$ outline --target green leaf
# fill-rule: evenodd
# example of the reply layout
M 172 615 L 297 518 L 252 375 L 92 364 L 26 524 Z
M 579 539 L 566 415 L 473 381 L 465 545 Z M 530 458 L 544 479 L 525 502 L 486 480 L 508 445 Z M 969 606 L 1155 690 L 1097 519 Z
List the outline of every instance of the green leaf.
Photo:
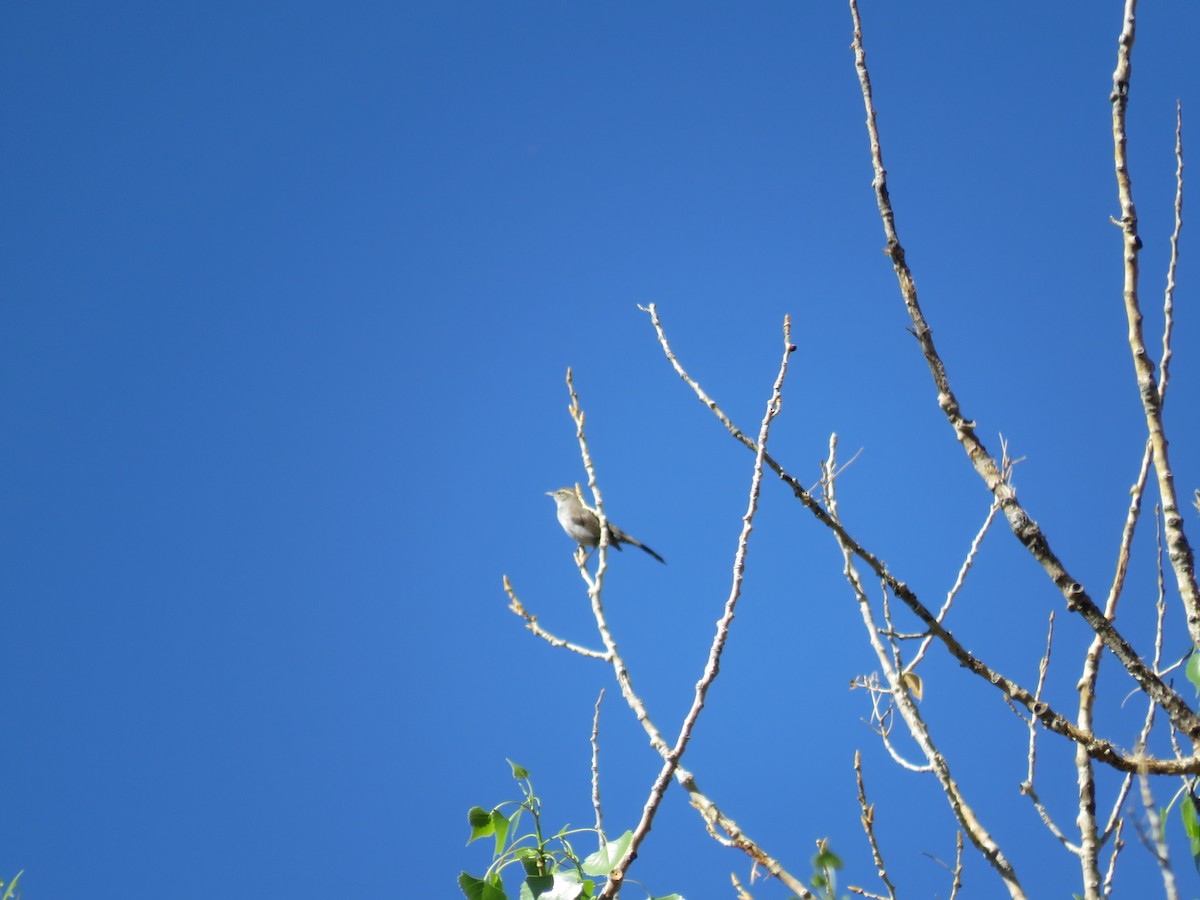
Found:
M 510 823 L 508 818 L 497 808 L 492 810 L 490 817 L 490 825 L 495 834 L 495 844 L 494 857 L 500 857 L 504 849 Z
M 1185 670 L 1188 679 L 1195 688 L 1198 696 L 1200 696 L 1200 653 L 1197 653 L 1195 647 L 1190 655 Z
M 527 877 L 523 884 L 520 893 L 521 900 L 578 900 L 583 895 L 584 885 L 576 871 L 565 871 L 551 875 Z
M 582 861 L 581 866 L 585 874 L 595 876 L 606 876 L 624 855 L 632 841 L 632 832 L 628 830 L 618 838 L 612 840 Z
M 511 759 L 506 761 L 508 761 L 512 770 L 513 777 L 519 779 L 529 779 L 529 772 L 522 766 L 514 762 Z
M 1191 852 L 1194 863 L 1200 871 L 1200 816 L 1198 808 L 1200 802 L 1190 789 L 1181 804 L 1181 816 L 1185 832 L 1189 839 Z
M 474 840 L 494 834 L 493 814 L 477 806 L 471 808 L 468 812 L 468 822 L 472 830 L 471 835 L 468 840 L 468 845 Z
M 464 871 L 460 875 L 458 880 L 459 886 L 467 900 L 508 900 L 507 896 L 499 885 L 499 879 L 493 884 L 474 877 Z
M 19 879 L 25 870 L 21 870 L 13 878 L 3 896 L 3 900 L 13 900 L 13 898 L 18 896 L 20 896 L 14 893 L 17 888 Z
M 827 848 L 822 848 L 820 852 L 815 855 L 812 862 L 813 868 L 840 870 L 843 865 L 839 857 L 832 851 Z

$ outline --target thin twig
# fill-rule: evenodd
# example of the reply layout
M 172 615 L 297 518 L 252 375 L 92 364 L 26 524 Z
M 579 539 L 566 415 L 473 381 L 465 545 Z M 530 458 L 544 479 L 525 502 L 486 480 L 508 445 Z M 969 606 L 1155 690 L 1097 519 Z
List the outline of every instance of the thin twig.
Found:
M 839 465 L 834 475 L 839 476 L 853 464 L 863 452 L 864 447 L 860 447 L 849 460 Z M 811 494 L 819 487 L 823 486 L 825 479 L 824 467 L 826 466 L 826 461 L 821 461 L 823 475 L 817 484 L 807 490 Z M 831 435 L 831 439 L 836 441 L 836 433 Z
M 1125 845 L 1123 838 L 1123 828 L 1124 822 L 1123 818 L 1118 818 L 1114 835 L 1112 849 L 1108 867 L 1106 871 L 1102 890 L 1105 897 L 1111 897 L 1116 862 Z
M 600 849 L 606 848 L 607 842 L 602 825 L 602 810 L 599 781 L 599 724 L 601 703 L 606 690 L 602 687 L 596 701 L 590 742 L 591 746 L 592 800 L 595 816 L 595 826 L 599 839 Z
M 956 836 L 956 857 L 955 866 L 952 876 L 952 888 L 949 896 L 949 900 L 954 900 L 962 886 L 963 862 L 963 836 L 960 830 Z
M 893 666 L 893 659 L 881 640 L 868 597 L 854 563 L 854 552 L 839 534 L 838 538 L 843 557 L 843 572 L 856 598 L 868 638 L 890 690 L 892 700 L 911 735 L 930 765 L 955 817 L 974 845 L 997 873 L 1013 899 L 1026 897 L 1015 872 L 1000 847 L 976 815 L 950 772 L 949 764 L 934 744 L 931 734 L 905 684 L 902 671 Z M 825 490 L 828 514 L 840 525 L 835 478 L 826 479 Z M 836 471 L 831 463 L 826 472 Z
M 509 609 L 524 620 L 528 629 L 536 635 L 556 647 L 561 647 L 584 656 L 604 661 L 609 661 L 609 655 L 604 652 L 590 649 L 558 637 L 547 631 L 538 624 L 537 616 L 528 612 L 518 598 L 506 574 L 503 579 L 503 587 L 510 600 Z
M 791 343 L 790 319 L 785 317 L 783 329 L 784 348 L 778 374 L 759 430 L 758 443 L 759 449 L 755 459 L 748 501 L 734 559 L 732 583 L 723 614 L 718 623 L 703 675 L 696 686 L 692 704 L 682 723 L 675 745 L 664 757 L 664 763 L 652 787 L 640 820 L 633 830 L 628 849 L 608 874 L 608 880 L 598 896 L 599 900 L 609 900 L 619 892 L 625 873 L 650 829 L 665 792 L 690 741 L 694 726 L 704 706 L 708 690 L 718 674 L 720 663 L 741 591 L 749 540 L 758 503 L 763 471 L 763 457 L 772 422 L 781 409 L 783 385 L 791 353 L 797 348 Z
M 1156 584 L 1157 588 L 1156 609 L 1156 625 L 1153 663 L 1156 671 L 1161 663 L 1163 648 L 1166 592 L 1163 559 L 1163 549 L 1164 525 L 1160 507 L 1156 505 L 1155 511 L 1156 531 Z
M 1147 821 L 1147 831 L 1139 831 L 1143 842 L 1154 858 L 1159 868 L 1167 900 L 1178 900 L 1178 889 L 1170 860 L 1169 849 L 1165 838 L 1164 825 L 1160 818 L 1147 775 L 1139 773 L 1138 778 L 1143 808 Z
M 1163 629 L 1165 618 L 1165 597 L 1163 589 L 1161 527 L 1157 528 L 1158 540 L 1158 570 L 1159 594 L 1156 606 L 1156 629 L 1155 652 L 1153 663 L 1155 670 L 1159 669 L 1161 658 Z M 1115 833 L 1118 845 L 1120 841 L 1119 837 L 1123 822 L 1120 813 L 1131 788 L 1134 773 L 1128 773 L 1124 779 L 1113 805 L 1102 840 L 1106 839 L 1110 833 Z M 1145 718 L 1135 746 L 1140 752 L 1147 746 L 1153 727 L 1158 707 L 1148 701 Z M 1114 853 L 1109 865 L 1110 873 L 1115 864 L 1115 857 L 1120 848 L 1114 844 Z M 1179 753 L 1172 730 L 1172 744 Z M 1156 522 L 1158 518 L 1158 510 L 1156 506 Z M 1106 880 L 1111 880 L 1111 874 Z
M 1164 400 L 1170 373 L 1170 363 L 1172 358 L 1171 339 L 1174 321 L 1174 299 L 1179 242 L 1183 221 L 1182 217 L 1183 205 L 1183 174 L 1184 170 L 1182 136 L 1182 118 L 1181 103 L 1177 100 L 1177 110 L 1175 154 L 1177 164 L 1176 171 L 1176 192 L 1174 204 L 1175 219 L 1173 232 L 1170 240 L 1171 252 L 1167 273 L 1164 294 L 1164 324 L 1162 341 L 1163 349 L 1159 367 L 1160 372 L 1158 389 L 1160 401 Z
M 874 817 L 875 811 L 874 804 L 868 804 L 865 792 L 865 787 L 862 773 L 860 753 L 856 750 L 854 757 L 854 768 L 858 790 L 858 797 L 861 813 L 860 820 L 869 842 L 879 878 L 885 886 L 889 897 L 895 900 L 896 896 L 895 888 L 890 879 L 874 831 Z
M 1100 838 L 1101 845 L 1105 844 L 1111 839 L 1118 840 L 1113 835 L 1119 835 L 1123 825 L 1123 818 L 1121 813 L 1131 788 L 1134 773 L 1126 773 L 1115 797 L 1104 829 Z M 1147 704 L 1151 712 L 1150 721 L 1153 721 L 1154 704 Z M 1110 862 L 1110 866 L 1115 864 L 1115 860 Z
M 906 770 L 916 773 L 931 773 L 935 770 L 930 764 L 919 765 L 910 761 L 901 755 L 890 739 L 890 734 L 894 720 L 894 705 L 890 688 L 880 684 L 876 672 L 868 676 L 860 676 L 851 683 L 851 689 L 859 687 L 867 689 L 871 698 L 872 708 L 871 720 L 867 724 L 880 738 L 893 761 Z M 887 706 L 881 710 L 881 705 L 886 700 Z
M 873 893 L 859 886 L 852 885 L 848 885 L 847 890 L 851 893 L 867 898 L 867 900 L 889 900 L 884 895 Z
M 1054 821 L 1048 810 L 1040 799 L 1035 787 L 1037 736 L 1037 719 L 1031 716 L 1028 721 L 1029 733 L 1029 742 L 1027 756 L 1027 778 L 1020 786 L 1020 792 L 1029 797 L 1043 823 L 1053 836 L 1071 853 L 1078 854 L 1080 849 L 1071 843 Z M 1053 610 L 1049 617 L 1045 650 L 1039 666 L 1039 676 L 1035 695 L 1040 699 L 1044 688 L 1052 651 L 1055 616 Z
M 1105 605 L 1105 615 L 1110 618 L 1114 616 L 1117 603 L 1122 591 L 1130 558 L 1130 551 L 1136 527 L 1139 521 L 1141 505 L 1147 481 L 1153 450 L 1151 442 L 1147 440 L 1138 475 L 1130 491 L 1130 502 L 1119 545 L 1116 570 Z M 1089 656 L 1099 653 L 1098 645 L 1096 650 L 1089 650 Z M 1099 636 L 1094 644 L 1099 645 Z
M 965 577 L 973 565 L 983 539 L 991 525 L 999 508 L 998 503 L 994 502 L 990 506 L 985 521 L 972 542 L 954 583 L 949 591 L 945 600 L 936 617 L 939 622 L 944 622 L 955 598 L 965 582 Z M 923 640 L 912 660 L 906 667 L 906 671 L 912 671 L 924 657 L 928 647 L 933 639 L 933 635 L 927 635 Z

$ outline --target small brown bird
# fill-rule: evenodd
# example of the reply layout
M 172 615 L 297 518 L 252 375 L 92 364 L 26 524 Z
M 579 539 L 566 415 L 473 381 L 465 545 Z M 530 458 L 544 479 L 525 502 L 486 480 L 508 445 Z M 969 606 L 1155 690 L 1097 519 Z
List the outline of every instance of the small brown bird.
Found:
M 582 547 L 597 547 L 600 536 L 599 520 L 595 511 L 582 502 L 573 488 L 560 488 L 546 494 L 555 500 L 557 507 L 557 518 L 566 533 Z M 665 560 L 658 554 L 608 521 L 607 523 L 608 544 L 622 550 L 621 543 L 627 543 L 638 547 L 665 565 Z

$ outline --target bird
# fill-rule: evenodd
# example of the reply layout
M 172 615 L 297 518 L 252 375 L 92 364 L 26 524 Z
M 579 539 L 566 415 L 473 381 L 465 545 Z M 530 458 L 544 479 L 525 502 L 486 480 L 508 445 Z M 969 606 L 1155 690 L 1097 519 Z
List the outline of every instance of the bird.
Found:
M 564 487 L 545 493 L 554 499 L 557 507 L 557 518 L 566 533 L 582 547 L 598 547 L 600 534 L 599 519 L 595 511 L 583 503 L 575 489 Z M 665 565 L 665 560 L 656 552 L 621 530 L 608 520 L 607 524 L 608 544 L 622 550 L 621 543 L 627 543 L 638 547 Z

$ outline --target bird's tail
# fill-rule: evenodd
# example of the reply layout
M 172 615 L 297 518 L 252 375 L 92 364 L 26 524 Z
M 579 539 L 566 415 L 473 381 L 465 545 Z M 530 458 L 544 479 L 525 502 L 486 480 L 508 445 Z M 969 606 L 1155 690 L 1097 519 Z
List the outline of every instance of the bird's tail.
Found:
M 656 552 L 647 546 L 627 535 L 622 535 L 622 539 L 626 542 L 638 547 L 653 557 L 661 563 L 665 565 L 665 560 Z

